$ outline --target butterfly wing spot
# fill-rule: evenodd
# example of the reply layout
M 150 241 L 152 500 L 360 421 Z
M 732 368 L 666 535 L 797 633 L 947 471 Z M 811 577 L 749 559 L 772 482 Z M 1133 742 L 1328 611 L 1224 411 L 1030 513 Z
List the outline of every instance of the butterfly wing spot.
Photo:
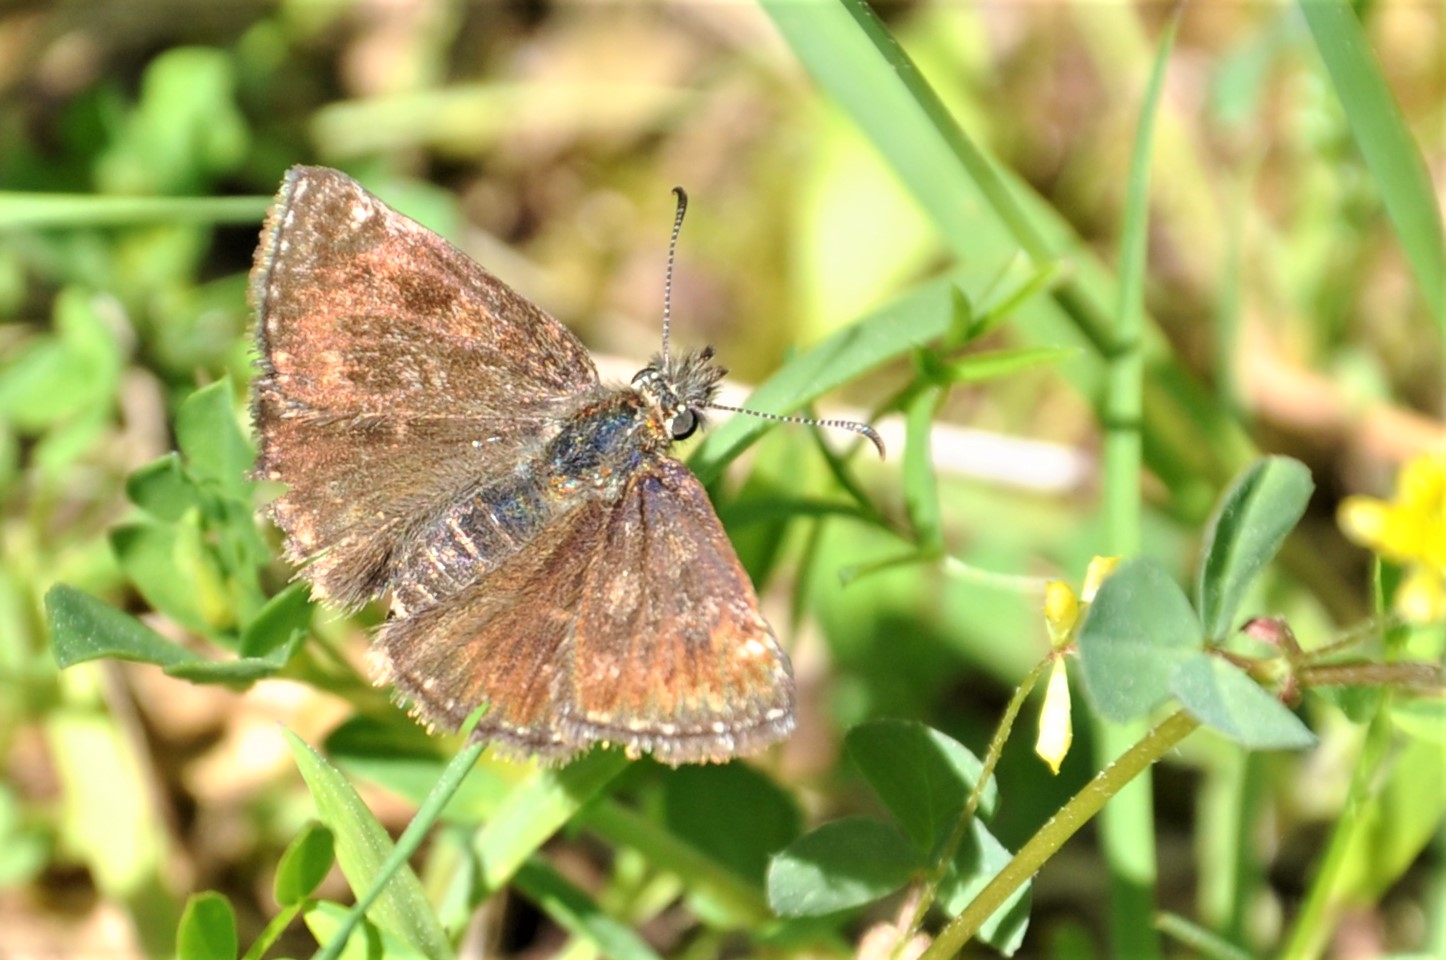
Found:
M 368 203 L 362 200 L 358 200 L 352 205 L 350 214 L 353 226 L 360 226 L 364 224 L 374 216 L 375 212 Z

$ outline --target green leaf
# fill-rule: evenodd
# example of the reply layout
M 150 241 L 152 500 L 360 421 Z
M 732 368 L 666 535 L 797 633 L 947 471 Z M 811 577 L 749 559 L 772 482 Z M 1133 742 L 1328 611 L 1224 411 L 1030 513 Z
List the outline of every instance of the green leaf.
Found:
M 126 116 L 104 153 L 99 157 L 94 174 L 103 193 L 199 193 L 214 175 L 234 171 L 246 155 L 248 136 L 245 120 L 235 103 L 236 60 L 230 52 L 212 47 L 181 47 L 164 50 L 148 62 L 141 79 L 140 93 L 136 108 Z
M 243 630 L 239 650 L 243 656 L 267 658 L 294 648 L 298 640 L 306 636 L 314 610 L 309 589 L 305 583 L 293 583 L 270 599 L 258 614 Z M 284 666 L 286 660 L 282 659 L 276 666 Z
M 512 883 L 520 894 L 530 900 L 562 927 L 594 948 L 598 955 L 613 960 L 658 960 L 659 956 L 629 926 L 606 914 L 590 896 L 567 880 L 538 856 L 532 856 L 518 869 Z
M 1167 572 L 1151 557 L 1137 557 L 1126 561 L 1101 585 L 1080 626 L 1078 644 L 1085 688 L 1098 711 L 1109 720 L 1122 722 L 1143 716 L 1171 695 L 1170 680 L 1176 665 L 1199 650 L 1202 644 L 1201 627 L 1185 595 Z
M 191 508 L 199 505 L 200 501 L 195 488 L 183 472 L 178 454 L 171 452 L 133 471 L 126 479 L 126 492 L 130 500 L 159 520 L 176 522 Z
M 866 722 L 850 729 L 845 740 L 846 750 L 876 793 L 905 830 L 921 855 L 929 856 L 950 836 L 969 796 L 982 772 L 982 764 L 968 749 L 945 734 L 914 721 L 885 719 Z M 981 796 L 980 813 L 991 813 L 997 798 L 997 786 L 991 779 Z
M 1012 859 L 1012 854 L 975 818 L 940 885 L 938 904 L 944 912 L 951 916 L 958 915 Z M 1022 884 L 980 928 L 980 937 L 1008 957 L 1017 950 L 1028 928 L 1032 881 Z
M 177 935 L 177 956 L 182 960 L 236 960 L 239 947 L 235 914 L 230 902 L 219 893 L 209 891 L 191 895 L 181 917 Z
M 1437 323 L 1439 333 L 1446 339 L 1446 283 L 1442 280 L 1446 266 L 1446 250 L 1436 191 L 1426 164 L 1384 76 L 1379 61 L 1371 52 L 1351 4 L 1338 0 L 1301 0 L 1300 6 L 1340 101 L 1355 139 L 1374 178 L 1426 303 Z
M 121 348 L 98 306 L 100 299 L 89 291 L 66 287 L 54 300 L 55 335 L 36 338 L 20 356 L 0 371 L 0 418 L 8 419 L 23 433 L 37 433 L 86 413 L 110 409 L 122 363 Z
M 320 818 L 334 834 L 338 862 L 353 891 L 359 896 L 379 880 L 379 870 L 394 846 L 388 834 L 340 772 L 291 731 L 284 731 L 295 761 L 311 793 Z M 451 957 L 451 948 L 417 877 L 404 863 L 393 875 L 367 915 L 381 929 L 413 947 L 415 952 L 434 960 Z
M 1205 627 L 1205 635 L 1211 643 L 1219 643 L 1232 631 L 1237 611 L 1251 583 L 1279 549 L 1284 539 L 1302 516 L 1314 487 L 1310 472 L 1302 463 L 1286 457 L 1268 457 L 1255 462 L 1236 479 L 1221 501 L 1207 529 L 1197 581 L 1197 601 Z
M 279 860 L 273 887 L 276 902 L 283 907 L 299 904 L 312 894 L 325 878 L 336 858 L 333 833 L 324 825 L 315 821 L 307 823 L 286 849 Z
M 1035 368 L 1057 364 L 1079 356 L 1082 351 L 1076 347 L 1024 347 L 991 351 L 968 355 L 956 361 L 940 366 L 936 374 L 952 383 L 971 383 L 1004 377 Z
M 948 333 L 954 309 L 954 278 L 947 276 L 921 286 L 792 358 L 749 397 L 743 406 L 755 411 L 790 414 L 829 390 L 853 380 L 869 370 L 908 353 Z M 770 427 L 767 420 L 736 415 L 711 431 L 689 462 L 704 484 L 711 483 L 746 444 Z
M 1169 685 L 1187 711 L 1203 724 L 1249 749 L 1303 749 L 1314 745 L 1317 739 L 1292 712 L 1243 672 L 1220 657 L 1198 651 L 1175 666 Z
M 104 657 L 171 666 L 196 660 L 194 654 L 160 635 L 136 619 L 73 587 L 58 583 L 46 593 L 45 602 L 48 629 L 55 658 L 61 668 Z
M 253 450 L 239 428 L 229 379 L 223 379 L 193 392 L 182 404 L 176 418 L 177 443 L 189 470 L 198 478 L 214 482 L 227 494 L 243 499 L 249 497 L 247 476 L 254 460 Z
M 760 771 L 742 762 L 722 765 L 686 766 L 663 774 L 663 821 L 674 834 L 750 881 L 762 885 L 770 857 L 801 833 L 801 814 L 791 796 Z
M 368 911 L 381 900 L 393 877 L 406 870 L 408 862 L 418 851 L 485 749 L 485 743 L 470 739 L 448 762 L 433 786 L 418 808 L 416 814 L 396 842 L 371 872 L 370 885 L 358 895 L 356 902 L 348 912 L 341 929 L 334 942 L 318 952 L 316 960 L 334 960 L 347 943 L 349 932 L 364 920 Z M 460 733 L 469 738 L 481 710 L 473 712 Z M 434 912 L 428 919 L 428 927 L 440 928 L 441 924 Z M 455 901 L 456 895 L 448 898 Z
M 890 894 L 902 887 L 915 872 L 925 868 L 925 861 L 916 854 L 908 839 L 891 825 L 865 817 L 852 817 L 830 822 L 799 838 L 774 858 L 768 873 L 768 897 L 771 908 L 782 917 L 819 916 L 867 904 Z
M 181 568 L 181 534 L 177 526 L 151 523 L 120 525 L 111 531 L 109 537 L 112 549 L 123 572 L 150 606 L 189 630 L 198 633 L 211 633 L 214 628 L 199 608 L 195 562 L 188 564 L 189 571 Z

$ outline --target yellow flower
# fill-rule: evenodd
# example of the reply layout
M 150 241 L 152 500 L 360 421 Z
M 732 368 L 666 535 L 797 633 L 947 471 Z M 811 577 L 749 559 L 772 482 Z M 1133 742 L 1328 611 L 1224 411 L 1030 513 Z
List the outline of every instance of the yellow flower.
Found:
M 1114 556 L 1094 556 L 1088 566 L 1082 592 L 1082 600 L 1087 603 L 1092 601 L 1103 581 L 1117 569 L 1121 562 L 1121 558 Z
M 1079 614 L 1080 604 L 1072 588 L 1062 581 L 1050 581 L 1046 586 L 1044 612 L 1052 649 L 1061 650 L 1072 640 L 1073 630 Z
M 1405 465 L 1398 476 L 1394 498 L 1389 502 L 1361 496 L 1348 497 L 1339 505 L 1338 522 L 1346 537 L 1405 569 L 1393 601 L 1394 609 L 1408 621 L 1425 622 L 1446 619 L 1446 450 L 1420 455 Z
M 1067 583 L 1052 580 L 1046 585 L 1044 605 L 1045 619 L 1053 653 L 1053 662 L 1041 711 L 1035 751 L 1056 775 L 1072 743 L 1071 701 L 1064 656 L 1073 639 L 1083 609 L 1094 596 L 1103 580 L 1111 574 L 1120 563 L 1119 558 L 1095 556 L 1091 561 L 1086 574 L 1081 599 Z

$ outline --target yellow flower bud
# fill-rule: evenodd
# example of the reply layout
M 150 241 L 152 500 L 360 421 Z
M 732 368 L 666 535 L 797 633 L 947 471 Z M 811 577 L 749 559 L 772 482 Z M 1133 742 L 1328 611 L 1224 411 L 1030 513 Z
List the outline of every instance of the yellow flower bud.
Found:
M 1056 657 L 1048 682 L 1040 715 L 1039 732 L 1034 751 L 1050 766 L 1052 772 L 1057 775 L 1072 743 L 1072 725 L 1070 692 L 1064 658 Z

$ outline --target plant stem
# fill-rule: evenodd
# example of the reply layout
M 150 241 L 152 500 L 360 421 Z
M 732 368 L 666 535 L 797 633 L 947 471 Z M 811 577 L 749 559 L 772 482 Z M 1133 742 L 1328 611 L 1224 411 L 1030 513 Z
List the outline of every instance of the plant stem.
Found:
M 1354 771 L 1348 798 L 1341 816 L 1334 826 L 1326 852 L 1284 949 L 1280 954 L 1281 960 L 1306 960 L 1320 955 L 1334 927 L 1337 883 L 1342 872 L 1347 867 L 1348 856 L 1357 832 L 1368 819 L 1368 807 L 1381 764 L 1388 754 L 1392 731 L 1389 710 L 1383 701 L 1369 727 Z
M 1018 887 L 1031 878 L 1063 844 L 1100 811 L 1106 803 L 1197 728 L 1199 722 L 1183 711 L 1177 711 L 1156 726 L 1115 762 L 1099 773 L 1028 841 L 1005 867 L 955 919 L 949 923 L 920 960 L 945 960 L 956 955 Z
M 1134 145 L 1121 238 L 1119 298 L 1106 356 L 1106 393 L 1103 406 L 1104 446 L 1104 512 L 1107 554 L 1132 557 L 1141 550 L 1144 398 L 1145 374 L 1144 338 L 1145 332 L 1144 284 L 1147 267 L 1150 167 L 1156 114 L 1165 72 L 1180 18 L 1177 9 L 1160 43 L 1142 103 Z M 1100 836 L 1111 879 L 1111 947 L 1116 954 L 1144 960 L 1161 955 L 1159 938 L 1152 924 L 1156 875 L 1153 806 L 1148 771 L 1124 793 L 1102 818 Z M 1096 754 L 1102 763 L 1117 755 L 1127 742 L 1142 733 L 1141 725 L 1122 727 L 1096 722 Z
M 937 897 L 937 892 L 980 804 L 985 787 L 990 780 L 1012 731 L 1014 723 L 1028 696 L 1040 678 L 1055 660 L 1052 655 L 1046 657 L 1029 672 L 1017 688 L 1001 719 L 982 765 L 976 784 L 968 797 L 954 828 L 937 861 L 931 874 L 922 886 L 911 924 L 899 941 L 902 948 L 921 927 L 927 913 Z

